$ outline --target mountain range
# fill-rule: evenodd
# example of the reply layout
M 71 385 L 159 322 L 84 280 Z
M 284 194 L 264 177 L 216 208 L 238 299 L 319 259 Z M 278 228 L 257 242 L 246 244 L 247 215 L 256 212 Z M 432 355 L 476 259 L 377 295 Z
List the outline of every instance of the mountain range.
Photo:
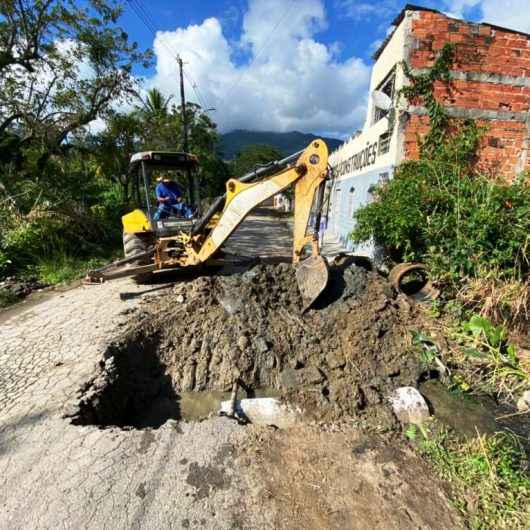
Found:
M 265 144 L 273 146 L 280 150 L 284 155 L 288 155 L 304 149 L 311 141 L 320 138 L 312 134 L 295 131 L 282 133 L 242 130 L 234 130 L 234 131 L 220 135 L 220 140 L 219 151 L 223 159 L 228 160 L 234 159 L 238 152 L 249 145 L 256 144 Z M 327 144 L 330 152 L 334 150 L 344 142 L 334 138 L 321 137 Z

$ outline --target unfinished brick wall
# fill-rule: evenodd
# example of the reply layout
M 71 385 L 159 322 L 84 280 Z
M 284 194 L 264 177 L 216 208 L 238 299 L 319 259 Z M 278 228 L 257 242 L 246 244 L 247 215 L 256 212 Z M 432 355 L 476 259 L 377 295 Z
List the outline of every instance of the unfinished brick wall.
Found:
M 449 85 L 436 82 L 435 95 L 446 107 L 450 115 L 457 118 L 473 118 L 487 128 L 478 153 L 478 168 L 482 171 L 512 179 L 521 171 L 530 171 L 530 151 L 529 147 L 530 119 L 530 36 L 501 29 L 484 24 L 475 24 L 451 19 L 440 13 L 425 11 L 416 11 L 413 16 L 411 34 L 411 47 L 408 61 L 414 72 L 429 68 L 433 65 L 438 53 L 446 43 L 454 43 L 456 56 Z M 428 118 L 420 105 L 411 107 L 411 116 L 405 128 L 405 156 L 414 158 L 418 156 L 417 138 L 422 136 L 428 131 Z

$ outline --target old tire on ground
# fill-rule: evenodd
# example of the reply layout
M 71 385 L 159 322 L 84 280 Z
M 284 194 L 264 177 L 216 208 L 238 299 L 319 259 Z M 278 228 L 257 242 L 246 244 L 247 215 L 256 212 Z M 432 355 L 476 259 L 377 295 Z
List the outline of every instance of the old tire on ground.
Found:
M 124 257 L 126 258 L 146 252 L 153 242 L 151 237 L 145 236 L 140 236 L 137 234 L 123 232 L 123 241 Z M 136 283 L 145 283 L 152 279 L 154 273 L 150 272 L 139 274 L 132 277 Z M 151 263 L 151 258 L 144 256 L 128 264 L 132 267 L 136 266 L 147 265 Z

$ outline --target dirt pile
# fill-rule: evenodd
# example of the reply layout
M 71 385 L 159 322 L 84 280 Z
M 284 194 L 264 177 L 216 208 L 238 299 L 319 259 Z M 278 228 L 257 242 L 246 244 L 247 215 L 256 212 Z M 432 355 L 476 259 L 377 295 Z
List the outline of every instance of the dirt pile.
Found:
M 133 373 L 138 370 L 141 345 L 148 344 L 145 362 L 153 376 L 154 393 L 178 396 L 181 392 L 229 391 L 236 378 L 251 390 L 269 388 L 278 389 L 284 397 L 302 407 L 310 418 L 325 421 L 352 418 L 381 429 L 391 428 L 396 424 L 385 397 L 397 386 L 416 384 L 420 373 L 419 363 L 408 351 L 409 329 L 414 326 L 415 310 L 406 297 L 395 294 L 383 277 L 351 264 L 331 269 L 329 286 L 314 308 L 304 314 L 292 266 L 288 264 L 270 265 L 260 264 L 245 272 L 228 276 L 204 277 L 174 286 L 171 294 L 146 301 L 141 311 L 133 315 L 127 330 L 119 341 L 110 347 L 98 378 L 87 384 L 82 401 L 83 416 L 98 414 L 94 410 L 110 400 L 104 384 L 106 379 L 114 389 L 113 394 L 133 393 L 122 406 L 130 412 L 140 408 L 139 402 L 152 400 L 152 393 L 141 390 L 130 378 L 135 378 L 142 388 L 146 387 L 145 375 L 141 380 Z M 164 370 L 151 367 L 153 355 Z M 134 359 L 135 368 L 131 368 L 127 359 Z

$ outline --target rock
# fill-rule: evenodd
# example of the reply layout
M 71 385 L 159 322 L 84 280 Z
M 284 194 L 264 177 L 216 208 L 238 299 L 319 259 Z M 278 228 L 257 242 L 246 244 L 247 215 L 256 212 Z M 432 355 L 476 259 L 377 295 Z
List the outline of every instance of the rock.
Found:
M 176 303 L 184 303 L 185 299 L 185 297 L 181 294 L 178 295 L 174 297 Z
M 244 335 L 242 335 L 238 338 L 237 343 L 238 347 L 242 350 L 244 350 L 248 347 L 249 343 L 249 338 Z
M 259 337 L 254 340 L 254 347 L 258 354 L 259 353 L 264 353 L 268 351 L 269 347 L 266 341 L 263 337 Z
M 278 428 L 283 429 L 291 427 L 297 423 L 301 416 L 300 411 L 287 404 L 281 402 L 275 398 L 256 398 L 252 399 L 246 399 L 235 401 L 235 412 L 239 417 L 247 419 L 253 424 L 275 426 Z M 222 401 L 220 408 L 219 413 L 223 415 L 228 415 L 231 410 L 231 401 Z
M 530 410 L 530 390 L 525 390 L 522 395 L 517 402 L 517 409 L 521 412 L 525 412 Z
M 416 388 L 412 387 L 399 387 L 390 395 L 390 400 L 395 414 L 401 423 L 406 424 L 410 424 L 421 425 L 430 415 L 426 401 Z
M 225 310 L 229 315 L 234 315 L 240 312 L 242 308 L 242 299 L 232 294 L 226 294 L 219 298 L 219 303 Z

